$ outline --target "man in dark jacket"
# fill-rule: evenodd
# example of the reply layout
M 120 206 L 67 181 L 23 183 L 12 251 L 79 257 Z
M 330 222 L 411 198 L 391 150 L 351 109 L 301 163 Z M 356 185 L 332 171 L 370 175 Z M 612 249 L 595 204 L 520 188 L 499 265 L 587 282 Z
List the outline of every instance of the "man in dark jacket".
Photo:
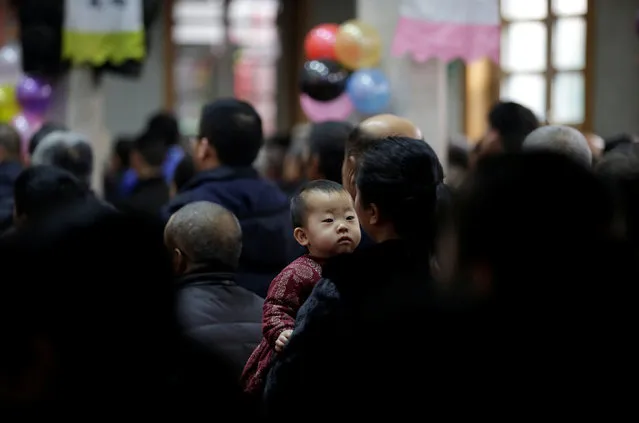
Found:
M 223 363 L 224 374 L 229 376 L 234 384 L 238 382 L 245 363 L 262 337 L 261 329 L 263 298 L 235 284 L 235 274 L 242 249 L 242 238 L 241 229 L 235 216 L 225 208 L 211 202 L 194 202 L 183 207 L 171 217 L 165 228 L 165 243 L 173 258 L 174 271 L 178 278 L 178 311 L 179 321 L 189 341 L 189 361 L 197 361 L 198 356 L 202 358 L 202 365 L 198 365 L 192 376 L 205 384 L 221 376 L 217 375 L 204 376 L 209 362 Z
M 144 133 L 134 141 L 130 157 L 131 166 L 137 177 L 136 184 L 128 197 L 116 202 L 116 206 L 123 211 L 158 217 L 161 209 L 169 201 L 169 188 L 162 173 L 162 166 L 165 160 L 167 148 L 162 140 L 155 139 L 152 134 Z
M 209 201 L 229 209 L 239 220 L 243 235 L 243 248 L 238 271 L 238 284 L 264 297 L 271 281 L 290 262 L 290 234 L 292 230 L 290 222 L 288 200 L 285 194 L 274 184 L 260 177 L 252 165 L 262 145 L 263 139 L 261 118 L 250 104 L 234 99 L 220 99 L 204 107 L 201 114 L 199 136 L 194 148 L 194 161 L 198 173 L 166 207 L 163 214 L 165 219 L 185 205 L 197 201 Z
M 13 186 L 15 181 L 22 169 L 20 161 L 20 138 L 17 132 L 11 126 L 4 124 L 0 124 L 0 233 L 5 231 L 12 225 L 14 201 L 13 200 Z

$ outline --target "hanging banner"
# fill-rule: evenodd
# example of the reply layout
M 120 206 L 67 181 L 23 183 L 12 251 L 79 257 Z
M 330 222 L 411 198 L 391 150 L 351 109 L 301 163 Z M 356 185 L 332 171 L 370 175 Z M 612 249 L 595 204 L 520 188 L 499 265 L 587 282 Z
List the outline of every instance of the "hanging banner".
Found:
M 495 63 L 499 63 L 500 39 L 500 17 L 498 0 L 400 0 L 400 15 L 392 47 L 392 54 L 397 57 L 408 53 L 417 61 L 426 61 L 432 58 L 437 58 L 446 62 L 458 59 L 468 62 L 487 57 Z
M 142 0 L 66 0 L 63 34 L 63 58 L 68 59 L 76 65 L 85 63 L 95 66 L 101 66 L 107 63 L 119 65 L 128 60 L 142 60 L 145 55 L 145 41 L 143 17 L 143 5 Z

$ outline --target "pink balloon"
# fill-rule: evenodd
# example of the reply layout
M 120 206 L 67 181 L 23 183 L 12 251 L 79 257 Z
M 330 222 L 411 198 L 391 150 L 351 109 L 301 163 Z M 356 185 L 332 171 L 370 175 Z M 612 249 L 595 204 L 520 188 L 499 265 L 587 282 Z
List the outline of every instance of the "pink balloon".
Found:
M 32 136 L 42 125 L 42 120 L 39 116 L 24 113 L 20 113 L 12 119 L 11 124 L 21 136 L 22 144 L 22 151 L 23 155 L 26 155 L 28 150 L 28 144 Z
M 334 100 L 326 102 L 320 102 L 313 99 L 305 94 L 300 94 L 300 102 L 302 109 L 308 118 L 313 122 L 320 122 L 334 120 L 345 120 L 350 116 L 354 109 L 353 105 L 349 97 L 344 93 Z

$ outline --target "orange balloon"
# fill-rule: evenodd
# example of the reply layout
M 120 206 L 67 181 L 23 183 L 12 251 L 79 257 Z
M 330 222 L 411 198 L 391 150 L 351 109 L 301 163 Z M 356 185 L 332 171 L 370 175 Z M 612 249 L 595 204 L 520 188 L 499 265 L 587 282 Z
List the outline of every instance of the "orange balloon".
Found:
M 350 20 L 341 25 L 336 37 L 335 48 L 336 57 L 341 64 L 347 68 L 353 70 L 374 67 L 379 64 L 381 59 L 382 47 L 381 39 L 376 29 L 372 26 L 358 20 Z

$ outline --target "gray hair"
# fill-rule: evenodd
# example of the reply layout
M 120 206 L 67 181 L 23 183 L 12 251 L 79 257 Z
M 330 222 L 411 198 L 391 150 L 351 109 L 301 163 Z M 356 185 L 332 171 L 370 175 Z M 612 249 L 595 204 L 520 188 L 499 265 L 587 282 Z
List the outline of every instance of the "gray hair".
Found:
M 530 133 L 524 141 L 523 146 L 524 150 L 539 149 L 552 151 L 564 154 L 576 161 L 588 167 L 592 166 L 592 153 L 587 140 L 583 134 L 576 129 L 566 126 L 543 126 Z
M 200 200 L 186 205 L 172 215 L 165 229 L 165 238 L 170 247 L 179 248 L 191 263 L 197 265 L 204 265 L 216 262 L 237 269 L 242 249 L 242 233 L 240 225 L 234 214 L 225 208 L 217 204 Z
M 85 137 L 80 134 L 69 131 L 53 131 L 42 139 L 33 153 L 31 161 L 33 165 L 46 165 L 55 166 L 67 170 L 83 182 L 89 185 L 93 166 L 93 151 L 90 144 Z

